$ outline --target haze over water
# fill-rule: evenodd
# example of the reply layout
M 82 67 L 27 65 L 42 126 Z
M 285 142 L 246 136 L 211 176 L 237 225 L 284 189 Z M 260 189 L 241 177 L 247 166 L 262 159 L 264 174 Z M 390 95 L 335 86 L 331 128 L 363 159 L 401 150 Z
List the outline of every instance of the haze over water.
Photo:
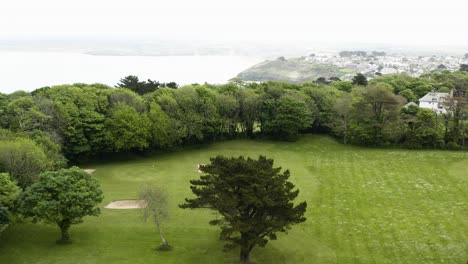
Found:
M 19 51 L 0 51 L 0 73 L 1 77 L 0 92 L 5 93 L 10 93 L 17 90 L 31 91 L 44 86 L 78 83 L 101 83 L 113 86 L 122 78 L 128 75 L 137 75 L 142 80 L 150 79 L 165 82 L 175 81 L 179 84 L 204 83 L 225 83 L 230 79 L 234 77 L 241 71 L 263 60 L 259 58 L 240 56 L 215 55 L 201 56 L 100 56 L 69 52 Z

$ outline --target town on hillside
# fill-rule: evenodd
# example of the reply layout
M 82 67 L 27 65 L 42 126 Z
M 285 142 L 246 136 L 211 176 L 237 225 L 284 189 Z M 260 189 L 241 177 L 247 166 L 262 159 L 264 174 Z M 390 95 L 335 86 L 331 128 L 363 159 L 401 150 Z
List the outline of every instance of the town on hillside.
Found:
M 307 56 L 295 58 L 290 58 L 280 57 L 275 60 L 268 60 L 252 67 L 238 74 L 238 78 L 247 81 L 261 81 L 274 80 L 294 82 L 310 82 L 315 81 L 319 78 L 339 78 L 342 80 L 351 80 L 358 73 L 362 73 L 369 79 L 382 75 L 391 74 L 399 74 L 403 73 L 415 77 L 428 73 L 447 71 L 454 71 L 460 69 L 460 65 L 464 65 L 468 64 L 468 53 L 462 56 L 446 56 L 442 55 L 424 56 L 417 56 L 401 54 L 387 54 L 386 52 L 376 51 L 369 52 L 363 51 L 343 51 L 331 53 L 312 53 Z

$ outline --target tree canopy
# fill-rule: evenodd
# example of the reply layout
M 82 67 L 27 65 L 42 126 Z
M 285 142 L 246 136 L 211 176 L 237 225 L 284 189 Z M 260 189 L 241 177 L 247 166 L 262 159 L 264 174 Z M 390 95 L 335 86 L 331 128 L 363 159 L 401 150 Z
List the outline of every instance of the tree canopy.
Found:
M 358 73 L 357 75 L 353 77 L 352 83 L 355 85 L 367 86 L 368 82 L 367 78 L 361 73 Z
M 40 88 L 32 92 L 17 92 L 7 95 L 0 94 L 0 145 L 11 145 L 16 139 L 31 140 L 41 150 L 32 156 L 39 157 L 41 151 L 50 162 L 46 167 L 37 171 L 57 169 L 66 166 L 67 160 L 72 164 L 99 157 L 106 157 L 111 153 L 140 152 L 153 152 L 187 145 L 207 143 L 231 138 L 266 138 L 278 140 L 296 140 L 301 133 L 328 133 L 349 144 L 398 146 L 415 148 L 418 144 L 409 144 L 401 111 L 403 99 L 417 103 L 420 98 L 432 91 L 453 93 L 457 103 L 443 106 L 455 110 L 435 116 L 437 127 L 445 131 L 443 142 L 431 146 L 439 148 L 466 148 L 466 121 L 468 117 L 466 108 L 461 107 L 468 98 L 468 71 L 441 71 L 414 77 L 404 74 L 383 75 L 370 80 L 367 84 L 337 80 L 332 82 L 299 84 L 271 81 L 259 83 L 248 83 L 237 80 L 223 85 L 201 84 L 187 85 L 173 89 L 161 84 L 150 92 L 140 94 L 127 87 L 114 88 L 99 84 L 74 84 Z M 384 97 L 392 99 L 399 98 L 392 111 L 385 111 L 384 123 L 380 125 L 372 120 L 372 111 L 369 94 L 376 87 L 385 88 Z M 8 172 L 16 179 L 17 175 L 0 162 L 0 172 Z M 343 93 L 349 94 L 350 99 L 343 103 Z M 125 83 L 137 80 L 130 76 Z M 25 183 L 18 179 L 18 184 L 23 187 Z M 345 119 L 337 113 L 347 113 Z M 430 146 L 422 143 L 423 149 Z M 0 146 L 0 156 L 4 155 Z
M 281 168 L 274 168 L 272 159 L 261 156 L 256 160 L 242 157 L 234 158 L 228 158 L 221 155 L 211 159 L 211 164 L 200 166 L 200 170 L 205 174 L 198 179 L 190 181 L 192 191 L 196 197 L 192 199 L 186 199 L 185 203 L 179 206 L 183 208 L 210 208 L 217 211 L 221 216 L 221 218 L 210 221 L 210 225 L 218 225 L 221 229 L 220 237 L 227 241 L 226 250 L 240 245 L 240 261 L 244 263 L 249 262 L 250 253 L 255 246 L 264 247 L 268 241 L 276 239 L 277 232 L 284 232 L 293 225 L 306 221 L 304 214 L 307 206 L 307 202 L 301 202 L 295 206 L 294 201 L 299 192 L 289 180 L 290 174 L 288 170 L 281 172 Z
M 20 195 L 19 202 L 19 211 L 24 215 L 33 218 L 33 221 L 42 221 L 46 223 L 55 224 L 61 229 L 61 237 L 58 243 L 66 243 L 70 242 L 69 229 L 71 225 L 82 223 L 85 216 L 97 216 L 100 212 L 100 208 L 96 206 L 102 201 L 103 197 L 98 180 L 77 167 L 45 172 L 40 175 L 39 181 L 29 187 Z

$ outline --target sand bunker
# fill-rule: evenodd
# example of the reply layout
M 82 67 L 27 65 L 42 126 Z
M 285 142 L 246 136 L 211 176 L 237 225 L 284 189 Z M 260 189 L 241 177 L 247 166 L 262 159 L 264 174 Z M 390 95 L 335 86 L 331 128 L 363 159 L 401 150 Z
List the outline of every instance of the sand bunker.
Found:
M 94 169 L 84 169 L 85 172 L 89 174 L 91 174 L 96 170 Z
M 103 208 L 112 209 L 137 209 L 145 207 L 146 205 L 144 200 L 116 200 L 118 201 L 113 201 Z
M 198 173 L 204 173 L 200 170 L 200 166 L 204 166 L 206 164 L 199 164 L 197 165 Z

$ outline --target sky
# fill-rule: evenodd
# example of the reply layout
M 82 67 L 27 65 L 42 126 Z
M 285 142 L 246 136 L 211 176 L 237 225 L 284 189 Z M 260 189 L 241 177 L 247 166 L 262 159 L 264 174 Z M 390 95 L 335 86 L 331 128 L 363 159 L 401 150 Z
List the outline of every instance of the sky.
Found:
M 212 0 L 172 0 L 168 1 L 154 0 L 40 0 L 2 0 L 0 4 L 0 37 L 4 38 L 46 36 L 64 37 L 95 36 L 133 36 L 166 37 L 186 40 L 193 39 L 220 39 L 234 41 L 256 41 L 291 42 L 300 41 L 370 43 L 382 43 L 404 45 L 447 45 L 468 46 L 468 41 L 466 12 L 468 8 L 468 1 L 456 0 L 428 0 L 424 1 L 404 0 L 321 0 L 317 1 L 293 0 L 284 1 L 266 0 L 238 0 L 234 1 Z

